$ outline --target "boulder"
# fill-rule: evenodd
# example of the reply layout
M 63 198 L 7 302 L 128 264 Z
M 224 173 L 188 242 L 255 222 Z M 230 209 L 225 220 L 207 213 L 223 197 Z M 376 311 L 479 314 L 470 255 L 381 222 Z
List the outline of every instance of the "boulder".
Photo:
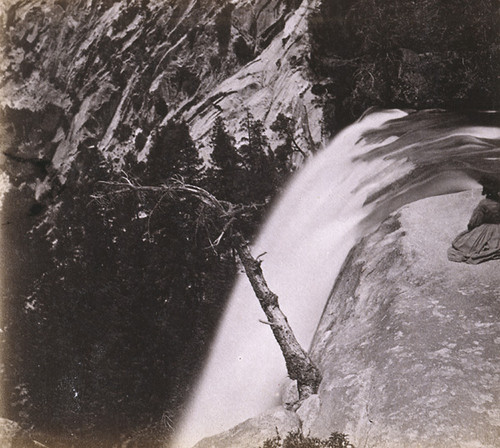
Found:
M 249 419 L 227 431 L 217 435 L 210 437 L 204 439 L 195 445 L 195 448 L 256 448 L 262 446 L 265 440 L 275 438 L 277 435 L 284 436 L 290 432 L 299 431 L 301 422 L 298 415 L 291 411 L 287 411 L 280 406 L 254 418 Z

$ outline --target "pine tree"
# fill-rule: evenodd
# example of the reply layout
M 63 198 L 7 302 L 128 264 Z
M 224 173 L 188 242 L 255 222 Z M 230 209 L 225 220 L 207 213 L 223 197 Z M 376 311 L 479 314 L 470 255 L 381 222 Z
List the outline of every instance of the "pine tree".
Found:
M 28 238 L 44 257 L 44 271 L 16 303 L 16 344 L 21 350 L 13 383 L 19 385 L 10 415 L 16 420 L 33 426 L 40 432 L 53 433 L 55 440 L 46 440 L 50 446 L 59 447 L 55 439 L 74 433 L 73 447 L 96 446 L 102 430 L 111 441 L 160 420 L 165 410 L 175 414 L 199 365 L 203 348 L 213 331 L 204 322 L 214 321 L 224 305 L 223 291 L 228 290 L 235 269 L 218 254 L 205 250 L 197 235 L 199 204 L 188 199 L 174 203 L 161 203 L 161 195 L 146 196 L 134 193 L 113 198 L 112 204 L 91 199 L 97 183 L 104 178 L 113 179 L 112 170 L 97 150 L 81 146 L 65 185 L 57 195 L 58 207 L 52 210 L 49 225 L 43 215 Z M 143 169 L 157 184 L 166 181 L 165 176 L 199 177 L 201 162 L 185 124 L 170 123 L 162 133 L 167 151 L 160 151 L 159 139 L 153 149 L 151 158 Z M 127 167 L 137 174 L 133 160 L 129 158 Z
M 202 161 L 198 154 L 197 149 L 189 133 L 189 128 L 185 122 L 181 121 L 178 122 L 170 120 L 167 125 L 159 130 L 149 154 L 146 173 L 149 183 L 159 183 L 175 175 L 180 176 L 190 181 L 197 179 L 201 172 Z
M 297 142 L 294 135 L 296 126 L 296 121 L 293 117 L 289 117 L 281 113 L 279 113 L 270 128 L 283 142 L 275 149 L 275 153 L 277 161 L 277 166 L 280 171 L 284 173 L 290 172 L 292 169 L 292 159 L 293 153 L 297 152 L 301 154 L 304 159 L 308 156 L 307 155 Z
M 222 199 L 237 203 L 245 201 L 240 192 L 240 188 L 243 177 L 243 159 L 236 149 L 232 138 L 228 133 L 220 116 L 215 122 L 211 132 L 210 143 L 213 149 L 210 156 L 210 160 L 213 166 L 207 172 L 207 176 L 206 183 L 209 189 Z
M 246 117 L 242 123 L 242 129 L 244 133 L 244 143 L 240 146 L 239 150 L 242 156 L 245 170 L 245 180 L 244 185 L 248 199 L 248 203 L 255 202 L 268 202 L 276 189 L 275 186 L 277 180 L 274 168 L 274 154 L 270 151 L 268 139 L 265 134 L 264 126 L 260 120 L 255 120 L 251 113 L 247 113 Z
M 229 172 L 235 169 L 241 165 L 242 159 L 241 157 L 235 149 L 233 140 L 228 133 L 223 121 L 221 117 L 218 117 L 215 121 L 211 132 L 210 143 L 213 149 L 210 158 L 213 165 L 224 172 Z

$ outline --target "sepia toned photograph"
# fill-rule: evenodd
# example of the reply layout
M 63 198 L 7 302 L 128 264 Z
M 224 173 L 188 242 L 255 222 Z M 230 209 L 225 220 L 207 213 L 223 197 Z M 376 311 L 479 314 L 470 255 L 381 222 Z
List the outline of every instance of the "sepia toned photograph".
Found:
M 489 0 L 0 0 L 0 448 L 500 448 L 500 3 Z

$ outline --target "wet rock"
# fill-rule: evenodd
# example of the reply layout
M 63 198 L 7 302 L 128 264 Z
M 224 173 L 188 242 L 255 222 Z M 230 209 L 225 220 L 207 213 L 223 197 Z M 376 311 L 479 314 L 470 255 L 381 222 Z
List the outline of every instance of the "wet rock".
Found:
M 302 423 L 301 428 L 303 434 L 310 434 L 311 430 L 309 423 L 314 422 L 319 412 L 321 407 L 321 403 L 319 395 L 313 394 L 301 403 L 296 412 L 300 419 Z
M 298 390 L 297 386 L 297 382 L 287 379 L 281 388 L 281 394 L 280 392 L 282 406 L 286 409 L 293 410 L 299 400 Z

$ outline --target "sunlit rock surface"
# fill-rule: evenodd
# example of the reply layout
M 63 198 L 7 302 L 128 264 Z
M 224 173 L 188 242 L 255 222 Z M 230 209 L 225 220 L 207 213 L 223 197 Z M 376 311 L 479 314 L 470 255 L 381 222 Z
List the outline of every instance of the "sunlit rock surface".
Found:
M 185 0 L 162 1 L 122 0 L 114 2 L 39 0 L 23 2 L 4 0 L 0 7 L 0 21 L 4 30 L 0 46 L 3 81 L 0 87 L 0 120 L 14 125 L 7 131 L 24 145 L 14 148 L 16 154 L 25 157 L 36 156 L 50 162 L 50 168 L 62 183 L 80 145 L 96 147 L 119 167 L 125 154 L 132 153 L 140 160 L 144 159 L 159 128 L 171 119 L 183 119 L 188 122 L 192 136 L 201 146 L 207 143 L 213 121 L 219 116 L 223 117 L 230 132 L 236 134 L 248 111 L 268 127 L 280 112 L 293 116 L 297 124 L 296 135 L 304 150 L 313 150 L 321 141 L 321 110 L 313 101 L 307 61 L 308 47 L 307 18 L 317 0 L 251 0 L 228 2 Z M 39 186 L 40 193 L 49 186 Z
M 498 356 L 500 337 L 500 260 L 474 266 L 449 262 L 447 258 L 447 249 L 454 236 L 464 229 L 471 213 L 481 196 L 477 191 L 441 196 L 422 200 L 403 207 L 384 222 L 377 231 L 365 238 L 352 250 L 334 287 L 312 344 L 312 355 L 324 374 L 318 395 L 310 397 L 295 411 L 304 434 L 324 438 L 336 431 L 346 433 L 356 447 L 391 448 L 497 447 L 500 439 L 500 362 Z M 252 421 L 247 433 L 241 433 L 246 427 L 241 425 L 221 435 L 206 439 L 196 447 L 242 447 L 246 436 L 255 438 L 255 424 L 266 419 L 262 416 Z
M 498 356 L 498 346 L 500 342 L 500 262 L 494 261 L 476 266 L 449 262 L 446 252 L 453 237 L 465 228 L 469 215 L 481 197 L 467 192 L 422 200 L 402 208 L 382 225 L 379 230 L 356 246 L 345 265 L 326 307 L 313 344 L 312 353 L 322 369 L 324 378 L 319 393 L 322 402 L 318 412 L 308 415 L 303 426 L 318 436 L 326 436 L 333 428 L 349 434 L 356 446 L 397 447 L 496 447 L 500 438 L 500 362 Z
M 3 448 L 33 448 L 40 447 L 42 448 L 46 445 L 33 441 L 25 431 L 16 423 L 10 420 L 4 418 L 0 418 L 0 446 Z
M 219 435 L 204 439 L 197 444 L 194 448 L 255 448 L 262 445 L 265 440 L 274 438 L 278 435 L 283 435 L 300 430 L 300 419 L 294 412 L 288 411 L 281 408 L 277 408 L 270 411 L 255 418 L 250 419 Z

